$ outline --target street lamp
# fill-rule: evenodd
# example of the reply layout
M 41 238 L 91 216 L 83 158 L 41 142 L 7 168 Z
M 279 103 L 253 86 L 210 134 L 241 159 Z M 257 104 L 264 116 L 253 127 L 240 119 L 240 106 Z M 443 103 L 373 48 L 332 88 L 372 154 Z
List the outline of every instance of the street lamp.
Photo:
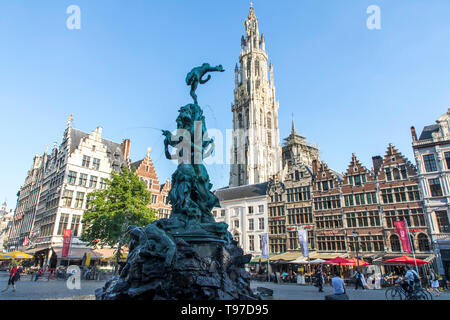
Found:
M 359 257 L 358 252 L 359 254 L 359 247 L 358 238 L 358 234 L 355 228 L 353 231 L 353 233 L 354 241 L 356 249 L 357 268 L 358 272 L 360 272 Z

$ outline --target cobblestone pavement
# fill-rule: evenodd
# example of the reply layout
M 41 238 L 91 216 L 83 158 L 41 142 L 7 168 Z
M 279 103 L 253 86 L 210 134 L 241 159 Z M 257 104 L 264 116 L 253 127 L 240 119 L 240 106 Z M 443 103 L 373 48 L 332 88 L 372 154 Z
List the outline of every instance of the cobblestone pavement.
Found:
M 265 287 L 274 290 L 273 297 L 264 297 L 264 299 L 269 300 L 324 300 L 326 295 L 333 294 L 332 286 L 326 284 L 323 288 L 323 292 L 318 292 L 318 288 L 311 285 L 283 284 L 279 285 L 279 284 L 264 282 L 251 282 L 251 288 L 255 289 L 258 287 Z M 362 289 L 355 290 L 354 287 L 346 287 L 346 292 L 348 295 L 350 300 L 386 300 L 385 295 L 385 289 L 373 290 L 360 290 Z M 450 292 L 447 291 L 442 293 L 440 297 L 433 297 L 433 300 L 450 300 Z
M 53 280 L 47 281 L 47 279 L 38 280 L 37 282 L 29 280 L 32 277 L 28 276 L 22 277 L 20 281 L 16 282 L 16 291 L 12 292 L 12 287 L 11 285 L 7 292 L 1 292 L 7 285 L 8 281 L 8 277 L 0 277 L 0 296 L 0 300 L 60 300 L 95 300 L 94 293 L 96 289 L 102 287 L 106 281 L 81 281 L 81 290 L 72 289 L 74 290 L 68 289 L 65 280 Z
M 106 281 L 81 281 L 81 290 L 71 290 L 67 288 L 66 281 L 62 280 L 51 280 L 43 279 L 36 282 L 31 280 L 29 275 L 24 277 L 16 283 L 16 291 L 12 293 L 12 287 L 6 292 L 1 292 L 6 286 L 8 281 L 8 277 L 0 274 L 0 300 L 95 300 L 94 293 L 96 289 L 102 287 Z M 333 293 L 330 285 L 324 285 L 324 293 L 319 293 L 316 287 L 309 285 L 285 284 L 280 285 L 266 282 L 251 282 L 251 288 L 255 289 L 260 286 L 274 290 L 273 297 L 265 297 L 264 299 L 271 300 L 324 300 L 325 296 Z M 385 300 L 385 290 L 356 290 L 352 287 L 347 287 L 347 294 L 351 300 Z M 440 297 L 432 297 L 436 300 L 450 300 L 450 292 L 443 292 Z

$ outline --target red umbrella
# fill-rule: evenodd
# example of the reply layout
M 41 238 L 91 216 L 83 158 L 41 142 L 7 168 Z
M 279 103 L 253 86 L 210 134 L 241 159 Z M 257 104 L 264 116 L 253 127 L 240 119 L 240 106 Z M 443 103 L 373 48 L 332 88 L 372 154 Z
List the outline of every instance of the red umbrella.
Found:
M 429 264 L 431 263 L 420 259 L 415 259 L 415 260 L 412 258 L 407 256 L 403 256 L 401 257 L 395 258 L 384 261 L 384 263 L 391 263 L 408 264 L 413 265 L 417 264 L 417 266 L 425 264 Z
M 359 266 L 366 266 L 371 264 L 367 262 L 366 261 L 354 258 L 350 258 L 352 259 L 349 259 L 351 265 L 354 266 L 358 266 L 358 262 L 359 262 Z
M 341 257 L 336 257 L 336 258 L 329 260 L 328 260 L 323 263 L 328 264 L 340 264 L 338 265 L 345 264 L 350 264 L 353 262 L 349 260 Z

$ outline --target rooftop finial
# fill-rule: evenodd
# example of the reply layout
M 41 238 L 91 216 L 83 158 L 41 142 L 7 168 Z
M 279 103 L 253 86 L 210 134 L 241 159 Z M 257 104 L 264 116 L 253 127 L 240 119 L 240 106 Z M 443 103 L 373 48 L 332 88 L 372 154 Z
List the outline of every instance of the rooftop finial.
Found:
M 146 150 L 148 151 L 147 155 L 150 156 L 150 154 L 152 151 L 151 147 L 150 147 Z

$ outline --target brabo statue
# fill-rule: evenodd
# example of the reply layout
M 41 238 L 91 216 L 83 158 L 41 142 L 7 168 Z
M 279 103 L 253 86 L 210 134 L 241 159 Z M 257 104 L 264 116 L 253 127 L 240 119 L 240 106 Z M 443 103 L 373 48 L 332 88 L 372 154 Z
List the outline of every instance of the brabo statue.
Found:
M 177 119 L 177 133 L 173 136 L 170 131 L 163 130 L 166 158 L 178 160 L 178 166 L 172 177 L 172 188 L 169 194 L 169 200 L 172 206 L 172 212 L 169 219 L 160 219 L 144 228 L 130 226 L 128 231 L 131 239 L 127 261 L 120 271 L 120 277 L 116 277 L 107 282 L 104 287 L 96 291 L 97 299 L 112 300 L 135 299 L 219 300 L 256 299 L 260 298 L 250 290 L 249 277 L 243 266 L 251 260 L 251 255 L 244 255 L 242 250 L 227 230 L 228 224 L 221 222 L 217 223 L 211 211 L 215 207 L 220 207 L 219 199 L 211 192 L 212 185 L 207 171 L 202 162 L 214 151 L 214 141 L 208 137 L 205 120 L 202 109 L 197 103 L 197 97 L 195 93 L 199 83 L 204 84 L 212 78 L 210 74 L 206 79 L 202 79 L 206 73 L 216 71 L 224 72 L 221 65 L 213 67 L 206 63 L 188 73 L 186 83 L 191 86 L 191 95 L 195 103 L 180 107 Z M 170 153 L 169 146 L 176 150 L 174 154 Z
M 211 79 L 211 75 L 207 75 L 209 76 L 207 78 L 203 80 L 202 78 L 206 73 L 211 72 L 223 72 L 225 71 L 221 65 L 215 67 L 211 67 L 208 63 L 204 63 L 202 66 L 194 68 L 187 74 L 186 80 L 186 84 L 191 86 L 190 96 L 194 99 L 194 103 L 196 104 L 198 103 L 197 99 L 197 95 L 195 93 L 199 83 L 203 84 L 207 82 Z

